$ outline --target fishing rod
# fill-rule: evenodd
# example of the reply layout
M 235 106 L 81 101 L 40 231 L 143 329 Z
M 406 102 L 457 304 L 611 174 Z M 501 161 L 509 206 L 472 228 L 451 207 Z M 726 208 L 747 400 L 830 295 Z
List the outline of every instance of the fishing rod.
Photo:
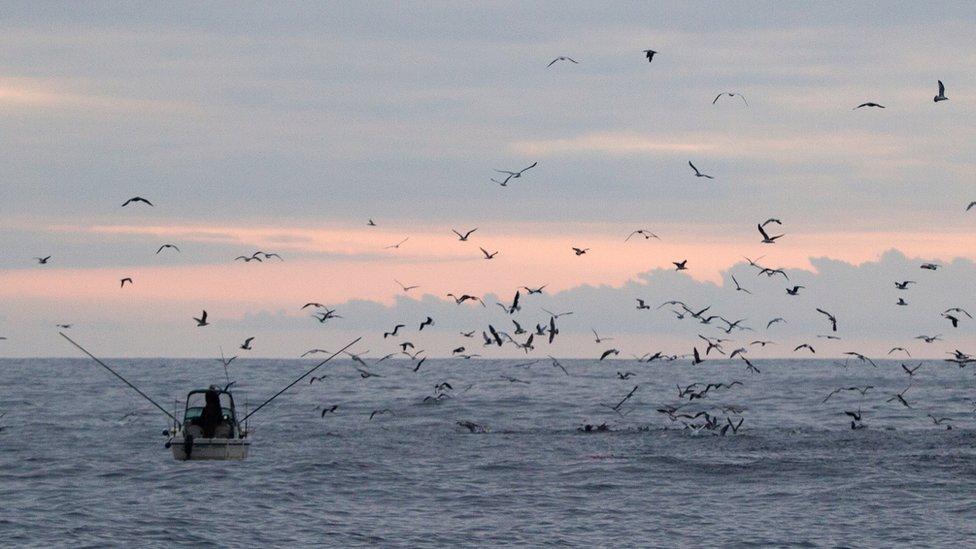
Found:
M 79 344 L 62 332 L 59 332 L 60 335 L 73 345 L 84 353 L 98 364 L 103 367 L 127 385 L 169 417 L 177 424 L 181 424 L 179 420 L 156 402 L 102 361 L 93 355 Z
M 359 337 L 354 340 L 338 351 L 324 360 L 314 367 L 306 372 L 300 377 L 291 383 L 273 396 L 265 401 L 241 419 L 240 422 L 246 421 L 252 415 L 296 384 L 301 381 L 316 370 L 340 354 L 344 352 L 362 339 L 362 337 Z

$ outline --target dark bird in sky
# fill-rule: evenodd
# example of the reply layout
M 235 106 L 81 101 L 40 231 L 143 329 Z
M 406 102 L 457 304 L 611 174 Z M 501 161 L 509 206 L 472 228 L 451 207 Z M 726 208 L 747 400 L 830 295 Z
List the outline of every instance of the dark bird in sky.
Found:
M 576 256 L 580 256 L 586 254 L 589 249 L 590 248 L 583 248 L 571 247 L 574 252 Z
M 898 300 L 896 303 L 896 305 L 901 306 L 906 306 L 909 304 L 903 299 L 905 298 L 898 298 Z
M 123 208 L 131 203 L 142 203 L 146 204 L 150 206 L 154 206 L 150 201 L 142 197 L 136 196 L 125 201 L 122 205 Z
M 791 288 L 787 288 L 786 291 L 787 294 L 793 296 L 797 296 L 799 292 L 799 290 L 805 288 L 804 286 L 796 285 Z
M 908 403 L 904 397 L 904 394 L 911 388 L 911 384 L 899 393 L 893 395 L 893 396 L 886 400 L 886 402 L 892 402 L 896 401 L 908 408 L 912 408 L 912 406 Z
M 811 345 L 804 343 L 806 344 L 797 345 L 799 346 L 795 347 L 793 351 L 795 352 L 805 348 L 809 350 L 812 354 L 815 354 L 815 350 Z
M 375 416 L 379 415 L 388 414 L 393 415 L 393 411 L 389 409 L 383 409 L 379 410 L 376 410 L 372 411 L 369 417 L 369 420 L 372 420 Z
M 908 357 L 912 357 L 909 351 L 903 347 L 894 347 L 889 350 L 887 354 L 890 355 L 897 351 L 904 352 Z
M 320 417 L 324 418 L 327 413 L 335 413 L 338 408 L 338 405 L 332 405 L 331 407 L 327 407 L 323 408 L 322 412 Z
M 402 324 L 397 324 L 392 331 L 388 332 L 384 332 L 383 337 L 385 339 L 390 336 L 397 336 L 397 331 L 401 328 L 406 326 Z
M 688 260 L 682 260 L 684 261 L 676 262 L 672 262 L 673 265 L 675 265 L 677 271 L 686 270 L 687 270 L 687 264 Z
M 619 350 L 615 349 L 609 349 L 605 351 L 604 351 L 601 356 L 599 360 L 602 361 L 607 358 L 607 357 L 612 355 L 614 356 L 619 355 Z
M 498 183 L 502 186 L 507 186 L 507 183 L 512 179 L 516 179 L 521 177 L 523 173 L 536 166 L 537 166 L 538 162 L 534 162 L 534 163 L 527 167 L 517 172 L 513 172 L 505 170 L 493 170 L 500 173 L 508 174 L 503 181 L 499 181 L 493 178 L 491 180 Z
M 654 56 L 657 52 L 653 50 L 647 49 L 649 50 L 643 50 L 647 59 L 649 63 L 652 62 Z
M 368 226 L 375 227 L 376 225 L 374 221 L 370 218 L 367 223 Z
M 554 64 L 560 61 L 569 61 L 575 64 L 579 63 L 573 59 L 569 57 L 563 56 L 559 56 L 550 62 L 547 66 L 547 68 L 551 67 Z
M 713 101 L 713 105 L 723 96 L 727 96 L 731 98 L 738 97 L 744 102 L 746 106 L 749 106 L 747 101 L 745 97 L 741 94 L 734 92 L 725 92 L 717 94 Z
M 408 292 L 413 289 L 419 288 L 419 286 L 417 285 L 406 286 L 399 281 L 395 279 L 394 278 L 395 281 L 401 288 L 404 292 Z
M 945 96 L 945 88 L 943 82 L 940 80 L 938 80 L 938 93 L 933 99 L 934 102 L 939 103 L 937 102 L 948 100 L 948 97 Z
M 556 316 L 550 316 L 548 335 L 548 343 L 551 345 L 555 337 L 559 332 L 556 326 L 555 322 Z
M 700 357 L 699 351 L 698 353 L 697 347 L 693 347 L 693 365 L 696 365 L 701 363 L 705 361 Z
M 309 302 L 302 306 L 300 310 L 303 310 L 309 307 L 322 308 L 326 308 L 323 304 L 315 302 Z
M 974 201 L 969 203 L 966 209 L 967 212 L 971 210 L 972 208 L 976 207 L 976 201 Z
M 660 237 L 654 233 L 649 231 L 646 229 L 639 229 L 631 232 L 625 239 L 625 241 L 629 241 L 633 236 L 638 235 L 642 236 L 646 240 L 653 238 L 660 239 Z
M 771 236 L 765 231 L 762 224 L 757 224 L 757 229 L 761 234 L 763 238 L 762 243 L 767 244 L 774 244 L 776 240 L 784 236 L 783 234 Z
M 209 325 L 207 318 L 208 314 L 206 310 L 203 310 L 200 318 L 194 317 L 193 318 L 197 323 L 197 327 L 201 327 Z
M 693 170 L 696 177 L 703 177 L 709 179 L 714 179 L 714 177 L 706 174 L 701 173 L 695 165 L 690 161 L 688 163 L 689 165 Z
M 818 308 L 817 307 L 816 311 L 826 316 L 830 322 L 833 332 L 837 332 L 837 320 L 835 316 L 828 312 L 822 309 Z
M 409 237 L 407 237 L 402 240 L 395 244 L 394 244 L 384 247 L 384 249 L 399 249 L 400 246 L 404 243 L 409 240 Z
M 38 263 L 39 264 L 43 265 L 48 263 L 52 256 L 50 255 L 49 255 L 45 257 L 36 257 L 34 258 Z
M 640 298 L 636 298 L 637 304 L 637 309 L 640 310 L 650 309 L 650 306 L 646 305 L 646 304 L 644 300 Z
M 180 252 L 180 250 L 176 245 L 170 244 L 162 244 L 158 249 L 156 253 L 158 255 L 162 250 L 167 249 L 167 248 L 177 250 L 175 251 Z
M 908 368 L 905 364 L 901 363 L 901 368 L 910 376 L 908 377 L 913 377 L 919 368 L 920 369 L 923 365 L 925 363 L 920 362 L 915 368 Z
M 481 298 L 475 296 L 464 294 L 459 297 L 452 293 L 450 293 L 445 295 L 452 297 L 455 301 L 457 305 L 469 300 L 475 301 L 479 303 L 484 307 L 486 306 Z
M 926 343 L 932 343 L 936 341 L 941 341 L 941 334 L 937 334 L 939 335 L 932 336 L 920 335 L 914 338 L 917 339 L 922 340 Z
M 868 107 L 879 108 L 884 109 L 885 107 L 884 106 L 874 102 L 866 102 L 859 105 L 853 109 L 851 110 L 856 110 L 864 107 Z
M 427 316 L 425 320 L 421 323 L 420 323 L 418 331 L 422 331 L 423 330 L 425 326 L 432 326 L 434 323 L 433 319 L 429 316 Z
M 591 331 L 594 335 L 595 339 L 595 343 L 599 344 L 605 341 L 610 341 L 614 339 L 611 337 L 600 337 L 596 330 L 591 328 Z
M 493 259 L 499 252 L 497 251 L 490 253 L 486 250 L 483 248 L 479 247 L 480 251 L 481 250 L 484 255 L 484 259 L 489 260 Z
M 918 282 L 911 280 L 904 280 L 906 281 L 898 282 L 899 281 L 894 282 L 895 287 L 900 290 L 906 290 L 910 284 L 915 284 Z
M 458 236 L 459 240 L 463 242 L 468 240 L 469 236 L 478 229 L 476 228 L 475 228 L 468 231 L 462 235 L 461 233 L 454 229 L 452 229 L 452 232 Z
M 131 285 L 133 281 L 131 277 L 125 277 L 120 280 L 121 284 L 120 283 L 120 288 L 124 288 L 126 282 L 127 282 Z
M 936 271 L 942 265 L 931 263 L 925 263 L 920 266 L 921 269 L 928 270 Z
M 246 263 L 253 261 L 263 262 L 261 258 L 256 256 L 246 256 L 242 255 L 235 258 L 235 262 L 237 260 L 242 260 Z
M 534 289 L 524 286 L 522 286 L 522 289 L 526 289 L 526 290 L 529 295 L 536 294 L 541 294 L 543 293 L 543 289 L 547 286 L 547 284 Z
M 784 323 L 788 323 L 784 318 L 778 317 L 771 320 L 767 323 L 766 329 L 768 330 L 772 325 L 780 322 Z
M 740 291 L 744 292 L 748 294 L 749 294 L 753 293 L 747 289 L 743 288 L 738 282 L 734 275 L 735 274 L 730 274 L 732 280 L 735 285 L 735 287 L 736 291 Z
M 245 339 L 245 340 L 239 348 L 243 350 L 252 350 L 251 343 L 255 338 L 256 337 L 249 337 Z

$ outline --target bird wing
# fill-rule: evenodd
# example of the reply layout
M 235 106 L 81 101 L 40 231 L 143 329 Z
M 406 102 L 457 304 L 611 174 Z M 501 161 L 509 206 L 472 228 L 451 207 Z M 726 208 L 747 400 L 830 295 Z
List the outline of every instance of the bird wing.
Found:
M 943 83 L 940 79 L 938 82 L 939 94 L 940 96 L 944 95 L 944 92 L 945 88 Z
M 723 93 L 719 93 L 715 98 L 713 101 L 713 106 L 721 96 L 725 94 Z
M 757 224 L 757 227 L 759 231 L 763 237 L 764 240 L 769 240 L 769 236 L 763 228 L 762 224 Z

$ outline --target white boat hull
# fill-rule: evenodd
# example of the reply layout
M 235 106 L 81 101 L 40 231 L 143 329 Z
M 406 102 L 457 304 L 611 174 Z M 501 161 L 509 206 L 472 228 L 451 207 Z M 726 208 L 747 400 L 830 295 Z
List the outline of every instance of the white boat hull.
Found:
M 205 438 L 193 438 L 189 445 L 183 437 L 170 440 L 170 446 L 174 459 L 179 460 L 242 460 L 247 457 L 250 444 L 249 439 Z M 189 455 L 187 451 L 188 445 L 190 448 Z

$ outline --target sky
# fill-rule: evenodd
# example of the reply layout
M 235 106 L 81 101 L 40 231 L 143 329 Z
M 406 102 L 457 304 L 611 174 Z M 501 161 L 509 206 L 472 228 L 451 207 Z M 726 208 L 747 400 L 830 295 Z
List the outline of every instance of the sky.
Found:
M 543 296 L 528 297 L 515 319 L 528 327 L 549 319 L 540 307 L 570 312 L 553 347 L 540 346 L 529 356 L 595 357 L 613 345 L 625 356 L 660 350 L 681 355 L 718 329 L 674 318 L 667 308 L 637 311 L 634 301 L 679 299 L 746 322 L 755 332 L 732 333 L 735 347 L 756 339 L 776 339 L 778 344 L 749 350 L 753 357 L 793 356 L 793 345 L 810 341 L 826 357 L 857 349 L 880 357 L 892 346 L 909 346 L 916 356 L 940 357 L 954 348 L 974 349 L 976 321 L 953 327 L 939 314 L 950 306 L 976 311 L 976 209 L 964 211 L 976 197 L 975 64 L 972 3 L 586 2 L 222 3 L 9 2 L 0 19 L 0 335 L 0 357 L 75 356 L 54 325 L 72 323 L 71 336 L 103 356 L 212 357 L 254 335 L 254 357 L 295 357 L 311 347 L 334 348 L 361 334 L 371 357 L 386 355 L 407 338 L 439 357 L 460 346 L 484 356 L 525 356 L 513 346 L 491 350 L 457 332 L 513 325 L 494 301 L 508 302 L 518 287 L 547 285 Z M 838 310 L 844 340 L 816 340 L 825 328 L 816 307 Z M 309 301 L 325 303 L 343 317 L 321 324 L 299 308 Z M 744 258 L 761 257 L 763 265 L 786 268 L 792 281 L 757 276 Z M 755 224 L 771 217 L 782 220 L 776 245 L 762 245 Z M 516 170 L 539 164 L 504 188 L 490 181 L 497 169 Z M 260 250 L 278 252 L 284 260 L 244 263 L 233 258 Z M 455 305 L 448 293 L 482 295 L 489 307 Z M 397 322 L 411 326 L 409 335 L 382 339 Z M 638 227 L 655 232 L 661 239 L 624 238 Z M 191 318 L 208 309 L 212 325 L 199 329 Z M 413 327 L 430 314 L 436 325 L 420 334 Z M 134 196 L 147 197 L 155 206 L 120 204 Z M 933 103 L 940 78 L 950 100 Z M 778 315 L 791 321 L 767 331 L 764 324 Z M 917 268 L 929 260 L 946 266 L 934 273 Z M 783 291 L 794 284 L 807 286 L 794 299 Z M 715 179 L 694 178 L 689 161 Z M 590 329 L 616 339 L 597 345 Z M 944 341 L 922 344 L 922 335 L 942 334 Z M 465 243 L 451 232 L 478 229 Z M 686 259 L 690 269 L 674 273 L 672 262 Z M 735 291 L 730 273 L 754 294 Z M 893 281 L 919 281 L 902 293 Z M 852 109 L 867 100 L 887 108 Z M 394 280 L 420 287 L 405 294 Z M 578 60 L 546 66 L 558 55 Z M 181 249 L 154 253 L 165 242 Z M 485 261 L 479 247 L 499 254 Z M 659 52 L 649 64 L 644 49 Z

